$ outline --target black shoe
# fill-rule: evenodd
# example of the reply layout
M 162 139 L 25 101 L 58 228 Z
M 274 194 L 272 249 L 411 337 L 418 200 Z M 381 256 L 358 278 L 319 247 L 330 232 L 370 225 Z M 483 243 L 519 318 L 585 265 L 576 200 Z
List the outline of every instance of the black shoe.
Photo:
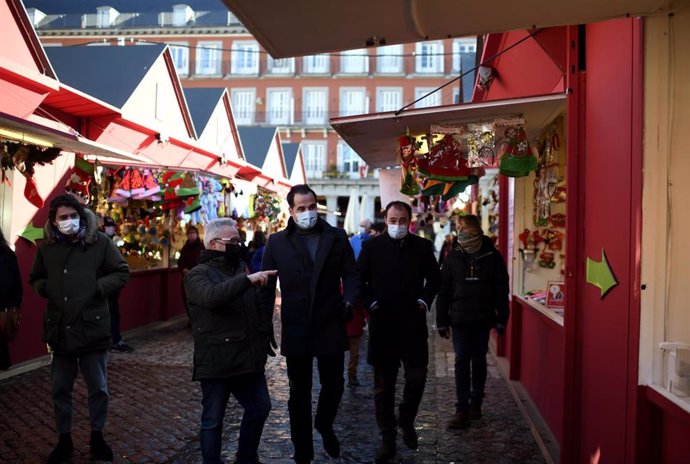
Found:
M 128 353 L 134 352 L 134 348 L 122 340 L 117 343 L 113 345 L 110 349 L 111 352 Z
M 330 457 L 335 458 L 340 457 L 340 445 L 338 440 L 332 428 L 321 430 L 317 429 L 322 436 L 323 445 L 325 450 Z
M 386 463 L 395 458 L 396 452 L 396 446 L 395 441 L 383 441 L 380 446 L 376 450 L 376 464 L 382 464 Z
M 416 432 L 415 428 L 413 424 L 399 424 L 400 428 L 402 432 L 402 438 L 403 442 L 409 449 L 414 450 L 418 450 L 418 436 Z
M 71 433 L 64 433 L 60 435 L 59 440 L 56 446 L 50 454 L 47 463 L 50 464 L 60 464 L 66 461 L 71 459 L 73 452 L 73 443 L 71 437 Z
M 98 431 L 92 431 L 89 444 L 92 459 L 102 461 L 112 462 L 113 458 L 113 452 L 109 445 L 105 441 L 103 437 L 102 432 Z

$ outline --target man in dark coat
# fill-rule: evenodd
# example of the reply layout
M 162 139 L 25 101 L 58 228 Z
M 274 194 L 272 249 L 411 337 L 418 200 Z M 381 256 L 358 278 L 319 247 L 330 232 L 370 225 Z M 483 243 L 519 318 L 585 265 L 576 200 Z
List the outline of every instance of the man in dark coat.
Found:
M 455 355 L 456 411 L 447 427 L 456 429 L 467 427 L 469 420 L 481 417 L 481 409 L 487 372 L 486 359 L 490 330 L 495 327 L 499 335 L 503 335 L 509 316 L 509 278 L 504 260 L 489 238 L 484 236 L 478 218 L 472 215 L 460 216 L 457 221 L 457 243 L 445 259 L 442 271 L 442 283 L 437 302 L 437 328 L 442 337 L 449 338 L 451 331 Z
M 309 463 L 314 457 L 312 430 L 311 398 L 313 357 L 317 359 L 321 388 L 314 424 L 322 436 L 324 447 L 331 457 L 340 456 L 340 445 L 333 431 L 333 425 L 344 388 L 343 370 L 344 366 L 344 352 L 348 347 L 345 325 L 352 313 L 352 304 L 357 300 L 359 284 L 353 252 L 345 232 L 335 228 L 317 217 L 316 193 L 305 184 L 292 187 L 287 196 L 291 218 L 286 229 L 269 237 L 263 256 L 262 269 L 277 269 L 280 280 L 282 329 L 281 336 L 281 352 L 286 358 L 290 389 L 288 405 L 290 418 L 291 438 L 295 449 L 294 458 L 298 464 Z M 261 293 L 261 309 L 265 310 L 274 308 L 276 279 L 272 278 Z
M 108 298 L 118 292 L 127 282 L 130 276 L 128 266 L 117 248 L 107 236 L 99 231 L 95 214 L 84 208 L 72 195 L 60 195 L 51 202 L 48 221 L 45 227 L 45 239 L 38 249 L 28 281 L 37 293 L 48 300 L 43 327 L 43 337 L 53 354 L 51 369 L 53 402 L 56 416 L 56 427 L 60 437 L 56 447 L 49 456 L 48 464 L 56 464 L 69 459 L 74 451 L 71 436 L 73 410 L 72 403 L 72 391 L 77 372 L 81 370 L 88 388 L 88 403 L 91 426 L 90 448 L 92 457 L 98 460 L 112 461 L 113 455 L 102 434 L 106 419 L 108 400 L 106 365 L 108 348 L 112 345 Z
M 258 448 L 263 428 L 271 407 L 264 369 L 268 354 L 274 354 L 269 343 L 273 343 L 272 310 L 258 313 L 256 303 L 256 286 L 265 285 L 274 271 L 262 271 L 247 275 L 245 263 L 240 260 L 240 237 L 232 219 L 216 219 L 206 224 L 204 240 L 206 249 L 201 252 L 198 264 L 185 275 L 184 283 L 187 294 L 194 339 L 194 380 L 201 381 L 202 395 L 202 412 L 200 442 L 204 464 L 220 464 L 223 420 L 228 400 L 232 393 L 244 409 L 240 430 L 236 463 L 241 464 L 254 464 L 258 462 Z
M 405 385 L 397 423 L 401 428 L 404 443 L 411 449 L 418 449 L 418 440 L 414 423 L 423 393 L 427 374 L 428 356 L 426 313 L 430 309 L 439 286 L 440 275 L 433 250 L 433 245 L 429 240 L 407 233 L 411 218 L 411 207 L 405 203 L 394 200 L 386 208 L 387 233 L 364 242 L 358 263 L 362 284 L 362 300 L 370 312 L 368 361 L 374 368 L 376 418 L 383 442 L 376 452 L 377 461 L 384 462 L 394 458 L 396 450 L 395 388 L 399 366 L 402 361 L 405 372 Z

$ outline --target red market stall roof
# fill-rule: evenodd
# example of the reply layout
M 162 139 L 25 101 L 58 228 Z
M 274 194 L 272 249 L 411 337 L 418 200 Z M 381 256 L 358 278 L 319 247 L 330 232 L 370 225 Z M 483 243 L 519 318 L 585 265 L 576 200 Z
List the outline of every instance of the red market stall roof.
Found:
M 671 0 L 528 0 L 521 2 L 502 0 L 459 2 L 455 0 L 383 0 L 377 1 L 357 0 L 334 2 L 319 0 L 296 0 L 292 1 L 274 0 L 222 0 L 274 58 L 282 58 L 384 45 L 432 40 L 536 27 L 586 23 L 619 17 L 649 15 L 669 12 L 678 3 Z
M 429 133 L 432 125 L 465 126 L 469 124 L 478 124 L 506 118 L 521 118 L 525 120 L 528 137 L 532 138 L 539 134 L 540 130 L 565 110 L 566 95 L 563 93 L 531 97 L 447 106 L 413 109 L 402 112 L 398 115 L 394 112 L 336 118 L 329 120 L 332 126 L 345 142 L 371 167 L 382 168 L 396 165 L 398 161 L 398 138 L 408 132 L 415 136 Z

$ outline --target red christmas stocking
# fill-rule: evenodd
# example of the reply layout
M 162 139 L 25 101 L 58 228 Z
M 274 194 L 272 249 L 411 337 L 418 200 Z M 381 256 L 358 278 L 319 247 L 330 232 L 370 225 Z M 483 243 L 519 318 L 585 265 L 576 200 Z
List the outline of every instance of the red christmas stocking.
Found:
M 75 160 L 75 165 L 72 173 L 65 186 L 66 191 L 77 199 L 82 204 L 87 204 L 89 200 L 89 187 L 94 171 L 93 166 L 89 163 L 81 158 L 77 157 Z
M 36 183 L 33 177 L 27 177 L 24 191 L 24 195 L 28 201 L 38 208 L 42 208 L 44 204 L 44 200 L 43 200 L 38 192 Z

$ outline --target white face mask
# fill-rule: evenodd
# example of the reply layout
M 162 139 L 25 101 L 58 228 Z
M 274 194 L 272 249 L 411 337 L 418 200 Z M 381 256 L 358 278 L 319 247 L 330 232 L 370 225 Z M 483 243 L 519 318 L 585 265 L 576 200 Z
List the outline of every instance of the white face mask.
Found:
M 402 225 L 388 224 L 387 229 L 389 236 L 394 239 L 401 239 L 407 235 L 408 231 L 408 225 Z
M 366 228 L 362 226 L 359 226 L 359 232 L 357 232 L 361 235 L 365 235 L 367 232 Z
M 316 224 L 317 220 L 317 210 L 310 210 L 296 214 L 296 223 L 300 228 L 305 229 L 311 229 Z
M 79 218 L 75 219 L 69 219 L 61 221 L 58 221 L 58 229 L 62 234 L 67 235 L 72 235 L 76 233 L 79 229 L 80 223 L 80 219 Z

